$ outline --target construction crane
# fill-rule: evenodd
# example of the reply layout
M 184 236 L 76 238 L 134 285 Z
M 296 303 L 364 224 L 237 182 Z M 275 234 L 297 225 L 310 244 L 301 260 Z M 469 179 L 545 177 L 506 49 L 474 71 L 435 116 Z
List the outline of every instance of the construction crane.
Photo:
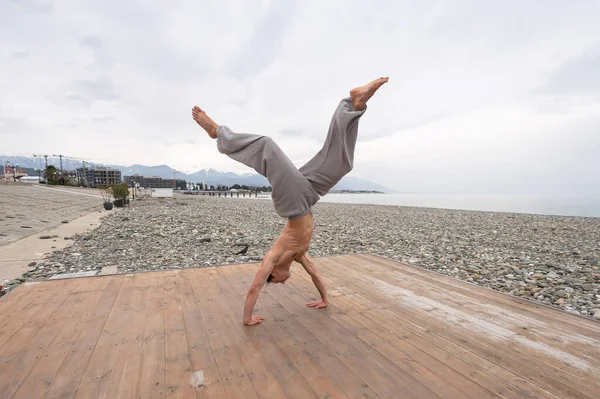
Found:
M 33 154 L 33 157 L 36 158 L 40 158 L 40 162 L 41 160 L 41 158 L 44 157 L 45 159 L 45 166 L 47 169 L 48 163 L 48 155 Z M 40 168 L 41 170 L 41 167 Z
M 63 173 L 63 164 L 62 160 L 63 156 L 62 154 L 59 155 L 53 154 L 53 157 L 59 157 L 60 161 L 60 174 L 62 177 Z

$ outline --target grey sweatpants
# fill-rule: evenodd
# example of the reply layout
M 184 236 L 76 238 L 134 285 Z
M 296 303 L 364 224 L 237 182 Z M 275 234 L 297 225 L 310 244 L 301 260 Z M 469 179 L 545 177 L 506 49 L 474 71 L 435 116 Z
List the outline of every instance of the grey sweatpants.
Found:
M 355 110 L 352 106 L 350 98 L 344 98 L 340 102 L 332 117 L 325 142 L 321 150 L 301 168 L 297 168 L 275 142 L 272 138 L 262 135 L 232 132 L 227 126 L 220 125 L 217 131 L 217 147 L 220 152 L 252 168 L 258 173 L 266 177 L 272 187 L 272 199 L 275 210 L 282 218 L 295 219 L 305 215 L 311 211 L 311 207 L 348 173 L 353 167 L 354 153 L 358 132 L 358 121 L 367 109 Z

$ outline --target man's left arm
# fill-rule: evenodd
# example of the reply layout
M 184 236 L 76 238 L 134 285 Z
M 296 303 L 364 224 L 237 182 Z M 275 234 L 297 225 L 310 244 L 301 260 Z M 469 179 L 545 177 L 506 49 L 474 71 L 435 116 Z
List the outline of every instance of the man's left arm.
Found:
M 321 301 L 312 302 L 306 305 L 310 307 L 315 307 L 316 309 L 323 308 L 327 306 L 327 292 L 323 278 L 321 277 L 308 254 L 305 253 L 296 261 L 301 264 L 310 276 L 321 296 Z

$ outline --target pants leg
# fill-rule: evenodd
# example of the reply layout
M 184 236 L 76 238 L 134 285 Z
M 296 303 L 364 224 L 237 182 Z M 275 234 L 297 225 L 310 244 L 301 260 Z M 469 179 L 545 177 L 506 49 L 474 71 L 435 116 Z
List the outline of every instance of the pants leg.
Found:
M 299 169 L 299 170 L 312 185 L 320 196 L 324 195 L 348 173 L 353 169 L 354 153 L 358 132 L 358 123 L 360 118 L 366 110 L 366 105 L 363 110 L 355 110 L 352 106 L 350 98 L 344 98 L 340 102 L 333 115 L 330 124 L 327 137 L 322 148 L 315 156 Z
M 225 126 L 221 125 L 217 131 L 217 148 L 220 152 L 241 163 L 252 168 L 258 173 L 266 177 L 272 187 L 272 199 L 277 213 L 283 217 L 293 219 L 304 215 L 310 212 L 310 208 L 318 201 L 319 197 L 311 185 L 271 137 L 261 135 L 244 133 L 235 133 Z

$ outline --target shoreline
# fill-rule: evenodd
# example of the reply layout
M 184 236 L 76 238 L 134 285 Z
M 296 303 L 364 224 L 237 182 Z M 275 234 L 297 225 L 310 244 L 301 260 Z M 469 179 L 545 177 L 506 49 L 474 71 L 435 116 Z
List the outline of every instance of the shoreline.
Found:
M 373 253 L 400 262 L 558 308 L 587 317 L 600 316 L 600 219 L 565 216 L 536 215 L 414 207 L 327 203 L 321 202 L 314 207 L 315 232 L 308 254 L 314 257 L 356 253 Z M 251 201 L 247 199 L 179 196 L 170 200 L 147 199 L 132 201 L 130 206 L 108 216 L 97 230 L 75 236 L 71 246 L 53 253 L 36 269 L 26 275 L 26 280 L 44 280 L 57 274 L 84 271 L 99 271 L 108 267 L 116 268 L 119 273 L 260 262 L 263 256 L 283 228 L 285 221 L 275 214 L 270 201 Z M 245 245 L 249 246 L 247 255 L 238 254 Z
M 320 199 L 319 203 L 394 206 L 416 208 L 439 209 L 451 211 L 465 211 L 499 213 L 552 216 L 578 217 L 587 218 L 600 218 L 600 198 L 585 198 L 547 197 L 532 195 L 474 195 L 454 194 L 436 195 L 385 193 L 336 193 L 327 194 Z M 251 199 L 267 200 L 271 198 L 269 194 L 262 194 L 257 197 Z M 238 197 L 222 197 L 227 200 Z M 572 203 L 579 205 L 565 205 Z

